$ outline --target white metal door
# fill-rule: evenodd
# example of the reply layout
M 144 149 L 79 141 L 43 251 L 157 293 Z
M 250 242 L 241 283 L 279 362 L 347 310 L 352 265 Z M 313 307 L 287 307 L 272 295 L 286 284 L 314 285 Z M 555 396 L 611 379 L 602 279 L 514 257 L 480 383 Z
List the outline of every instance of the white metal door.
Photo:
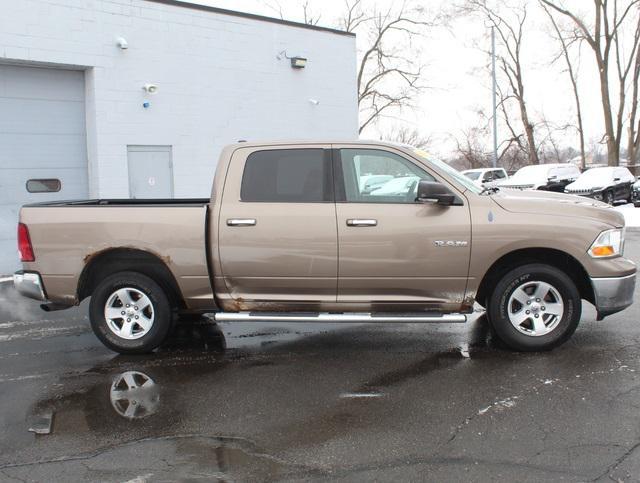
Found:
M 88 194 L 84 91 L 84 72 L 67 70 L 8 65 L 0 65 L 0 274 L 9 274 L 19 267 L 16 244 L 16 226 L 20 206 L 27 203 L 86 198 Z
M 173 198 L 173 180 L 172 169 L 171 146 L 151 146 L 131 145 L 127 147 L 128 153 L 129 184 L 130 190 L 130 197 L 136 199 L 169 198 Z

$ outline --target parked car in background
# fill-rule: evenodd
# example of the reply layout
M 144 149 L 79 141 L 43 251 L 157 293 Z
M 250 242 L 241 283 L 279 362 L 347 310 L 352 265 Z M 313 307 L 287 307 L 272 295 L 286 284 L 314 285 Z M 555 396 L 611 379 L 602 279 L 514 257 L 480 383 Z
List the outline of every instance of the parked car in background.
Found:
M 577 179 L 580 175 L 580 171 L 575 165 L 568 163 L 559 163 L 555 164 L 528 165 L 520 169 L 510 178 L 497 184 L 501 187 L 517 189 L 529 189 L 559 192 L 563 192 L 566 186 Z
M 632 194 L 632 186 L 636 179 L 626 167 L 599 167 L 589 169 L 580 175 L 576 181 L 568 185 L 565 190 L 566 193 L 589 197 L 612 204 L 618 201 L 623 201 L 630 202 Z
M 634 207 L 640 207 L 640 179 L 636 180 L 632 186 L 632 196 L 631 194 L 633 205 L 634 203 Z
M 405 195 L 408 193 L 413 193 L 420 178 L 416 176 L 401 176 L 403 177 L 394 178 L 378 188 L 373 190 L 370 194 L 373 196 L 394 196 Z
M 359 178 L 359 187 L 362 192 L 369 193 L 383 185 L 394 178 L 392 175 L 373 175 L 370 174 L 366 175 L 361 175 Z
M 508 178 L 507 172 L 502 168 L 482 168 L 478 169 L 470 169 L 461 172 L 479 186 L 492 186 Z

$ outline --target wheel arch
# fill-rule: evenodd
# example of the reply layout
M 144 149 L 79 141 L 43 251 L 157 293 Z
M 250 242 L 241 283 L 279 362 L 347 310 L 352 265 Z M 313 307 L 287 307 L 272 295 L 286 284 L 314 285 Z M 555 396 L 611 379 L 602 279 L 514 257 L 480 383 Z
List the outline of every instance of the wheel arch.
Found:
M 587 272 L 579 261 L 569 254 L 560 250 L 548 248 L 524 248 L 507 253 L 493 263 L 480 282 L 476 295 L 476 301 L 486 308 L 487 300 L 491 294 L 491 288 L 509 271 L 520 266 L 532 263 L 539 263 L 549 265 L 564 271 L 575 283 L 581 298 L 593 303 L 595 302 L 594 292 Z
M 79 278 L 77 290 L 78 302 L 85 298 L 91 296 L 101 280 L 108 276 L 121 271 L 131 271 L 141 273 L 151 278 L 165 290 L 171 302 L 178 308 L 185 308 L 184 298 L 173 274 L 164 261 L 158 256 L 150 252 L 138 249 L 126 248 L 116 248 L 103 251 L 91 257 L 87 262 Z

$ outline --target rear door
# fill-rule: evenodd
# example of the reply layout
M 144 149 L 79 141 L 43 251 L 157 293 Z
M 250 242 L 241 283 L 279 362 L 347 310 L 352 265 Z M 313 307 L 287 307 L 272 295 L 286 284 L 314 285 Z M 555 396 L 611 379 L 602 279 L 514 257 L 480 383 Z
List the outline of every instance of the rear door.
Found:
M 630 189 L 633 182 L 633 177 L 627 168 L 615 168 L 614 175 L 614 183 L 616 192 L 615 197 L 616 200 L 626 200 L 630 198 Z
M 319 145 L 289 147 L 273 146 L 239 149 L 234 152 L 226 177 L 218 222 L 218 249 L 223 278 L 231 298 L 237 302 L 236 306 L 244 310 L 269 308 L 262 302 L 320 304 L 336 301 L 337 279 L 337 234 L 330 146 Z
M 418 180 L 442 181 L 437 174 L 401 153 L 373 147 L 345 146 L 334 146 L 334 171 L 336 175 L 336 205 L 339 245 L 338 302 L 362 303 L 369 310 L 458 309 L 462 305 L 468 272 L 471 238 L 469 208 L 465 197 L 450 186 L 463 202 L 462 206 L 445 207 L 415 202 Z M 369 194 L 358 189 L 358 179 L 363 173 L 392 175 L 393 179 Z

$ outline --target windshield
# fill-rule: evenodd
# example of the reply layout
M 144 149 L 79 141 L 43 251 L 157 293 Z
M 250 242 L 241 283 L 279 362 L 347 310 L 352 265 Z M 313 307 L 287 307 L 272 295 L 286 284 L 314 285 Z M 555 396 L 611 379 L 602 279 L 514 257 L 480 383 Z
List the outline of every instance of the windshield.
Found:
M 480 177 L 481 173 L 482 172 L 474 172 L 464 171 L 466 172 L 461 172 L 470 179 L 472 180 L 476 180 Z
M 433 157 L 423 150 L 415 148 L 412 148 L 412 152 L 419 158 L 424 160 L 428 163 L 443 171 L 450 176 L 467 189 L 477 194 L 479 194 L 484 190 L 475 184 L 466 176 L 445 162 Z

